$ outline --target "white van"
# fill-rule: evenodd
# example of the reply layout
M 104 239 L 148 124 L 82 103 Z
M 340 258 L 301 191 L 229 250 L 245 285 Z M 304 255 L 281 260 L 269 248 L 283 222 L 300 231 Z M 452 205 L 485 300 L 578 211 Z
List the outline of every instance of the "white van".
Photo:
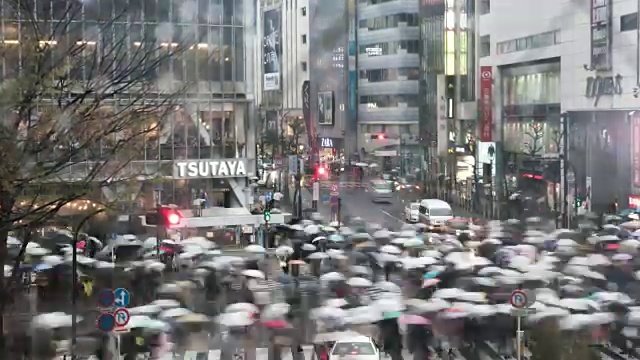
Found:
M 371 181 L 369 187 L 369 191 L 371 196 L 372 202 L 376 203 L 381 202 L 386 202 L 391 203 L 394 196 L 392 188 L 392 183 L 384 180 L 380 180 L 376 179 Z
M 424 199 L 420 201 L 419 210 L 419 214 L 420 222 L 424 223 L 429 226 L 433 230 L 439 230 L 445 227 L 447 222 L 453 218 L 453 214 L 451 206 L 445 201 L 437 199 Z
M 409 204 L 405 207 L 405 221 L 409 223 L 415 223 L 419 222 L 419 211 L 420 203 L 418 202 L 414 202 Z

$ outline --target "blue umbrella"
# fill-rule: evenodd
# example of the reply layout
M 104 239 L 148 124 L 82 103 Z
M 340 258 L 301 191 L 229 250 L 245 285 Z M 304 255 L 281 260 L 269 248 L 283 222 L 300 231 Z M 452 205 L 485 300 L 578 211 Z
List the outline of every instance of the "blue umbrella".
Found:
M 33 271 L 38 272 L 40 272 L 52 269 L 52 266 L 48 264 L 44 263 L 39 263 L 33 270 Z
M 431 272 L 426 272 L 423 276 L 423 280 L 428 280 L 436 278 L 441 274 L 441 271 L 429 271 Z

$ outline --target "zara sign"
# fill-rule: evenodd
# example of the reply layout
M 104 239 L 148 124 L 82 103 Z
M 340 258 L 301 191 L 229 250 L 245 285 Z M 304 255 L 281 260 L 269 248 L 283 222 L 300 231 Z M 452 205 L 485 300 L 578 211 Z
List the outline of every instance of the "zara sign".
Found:
M 176 179 L 212 178 L 246 177 L 248 175 L 247 170 L 247 159 L 204 159 L 200 160 L 194 160 L 174 161 L 173 176 Z

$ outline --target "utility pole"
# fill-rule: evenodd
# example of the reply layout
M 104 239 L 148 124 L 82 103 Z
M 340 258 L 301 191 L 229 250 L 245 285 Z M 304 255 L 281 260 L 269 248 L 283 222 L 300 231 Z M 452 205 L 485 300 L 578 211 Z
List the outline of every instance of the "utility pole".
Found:
M 296 160 L 297 164 L 296 169 L 296 177 L 295 175 L 296 182 L 295 186 L 297 193 L 296 209 L 296 213 L 297 217 L 302 217 L 302 205 L 301 182 L 302 175 L 301 170 L 301 165 L 299 153 L 298 149 L 299 145 L 299 139 L 300 138 L 296 137 Z
M 568 136 L 569 123 L 570 119 L 567 112 L 561 114 L 560 122 L 561 130 L 560 153 L 560 166 L 561 178 L 562 200 L 562 205 L 561 209 L 562 217 L 562 228 L 569 228 L 569 213 L 568 194 L 569 190 L 568 177 Z
M 457 173 L 457 154 L 455 150 L 455 145 L 457 145 L 459 132 L 457 129 L 460 123 L 460 116 L 459 112 L 461 100 L 461 63 L 460 59 L 461 55 L 461 13 L 462 11 L 461 0 L 454 0 L 454 52 L 455 56 L 454 61 L 455 73 L 454 104 L 453 131 L 456 135 L 454 140 L 454 150 L 452 154 L 451 167 L 451 192 L 450 196 L 452 197 L 455 190 Z

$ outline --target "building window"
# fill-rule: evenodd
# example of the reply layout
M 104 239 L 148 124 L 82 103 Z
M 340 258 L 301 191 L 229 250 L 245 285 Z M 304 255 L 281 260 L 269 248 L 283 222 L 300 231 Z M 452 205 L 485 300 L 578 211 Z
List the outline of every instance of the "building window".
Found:
M 482 15 L 490 13 L 490 0 L 480 0 L 480 15 Z
M 620 31 L 622 32 L 636 30 L 638 26 L 638 14 L 637 12 L 629 14 L 625 15 L 620 16 Z
M 302 63 L 301 61 L 301 67 L 303 72 L 307 72 L 307 62 L 303 61 Z
M 301 14 L 303 17 L 307 15 L 307 11 L 306 7 L 302 7 L 301 10 Z
M 520 38 L 504 41 L 496 44 L 496 54 L 504 54 L 538 48 L 541 48 L 555 45 L 561 43 L 561 34 L 560 30 L 551 31 L 543 33 Z
M 302 44 L 306 44 L 307 42 L 307 36 L 308 35 L 304 34 L 302 36 Z
M 491 52 L 490 35 L 484 35 L 486 36 L 481 36 L 480 41 L 480 45 L 479 56 L 481 57 L 485 57 L 490 56 Z
M 415 26 L 419 26 L 419 19 L 417 14 L 411 13 L 402 13 L 398 14 L 384 16 L 380 16 L 367 19 L 363 19 L 359 21 L 359 28 L 365 28 L 369 30 L 377 30 L 389 28 L 394 28 L 398 27 L 402 24 L 413 27 Z

